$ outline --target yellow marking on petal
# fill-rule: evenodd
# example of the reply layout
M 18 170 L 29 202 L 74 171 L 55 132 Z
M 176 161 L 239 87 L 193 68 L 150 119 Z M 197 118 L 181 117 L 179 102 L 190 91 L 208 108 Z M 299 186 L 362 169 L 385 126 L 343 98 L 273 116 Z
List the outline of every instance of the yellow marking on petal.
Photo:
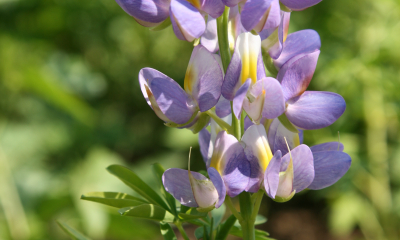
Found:
M 273 156 L 273 155 L 267 140 L 263 137 L 260 137 L 256 142 L 255 144 L 258 151 L 259 161 L 261 167 L 263 171 L 264 172 L 265 172 L 269 163 Z
M 257 80 L 257 55 L 256 57 L 254 53 L 245 52 L 247 53 L 243 53 L 241 57 L 242 65 L 241 78 L 241 82 L 243 85 L 245 81 L 249 78 L 251 78 L 252 84 L 255 84 Z
M 211 167 L 215 168 L 222 176 L 222 171 L 221 162 L 223 161 L 221 152 L 216 149 L 215 149 L 210 161 L 210 167 Z
M 200 9 L 201 8 L 200 1 L 198 0 L 186 0 L 198 9 Z
M 184 87 L 185 91 L 189 94 L 191 94 L 193 89 L 193 85 L 195 81 L 195 72 L 193 66 L 189 65 L 185 74 L 184 85 Z
M 296 135 L 295 133 L 293 139 L 294 147 L 296 147 L 300 145 L 300 140 L 298 132 Z

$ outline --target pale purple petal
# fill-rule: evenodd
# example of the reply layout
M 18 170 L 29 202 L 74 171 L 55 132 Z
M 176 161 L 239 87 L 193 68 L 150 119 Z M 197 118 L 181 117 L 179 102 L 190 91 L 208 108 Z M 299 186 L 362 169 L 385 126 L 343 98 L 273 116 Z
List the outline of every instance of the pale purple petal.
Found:
M 175 82 L 171 79 L 163 78 L 153 78 L 149 83 L 149 87 L 162 113 L 169 119 L 174 122 L 179 124 L 183 124 L 189 121 L 192 116 L 195 112 L 195 108 L 191 106 L 191 101 L 189 97 L 181 87 Z
M 310 29 L 306 29 L 289 34 L 286 40 L 283 45 L 283 49 L 281 54 L 278 59 L 273 62 L 277 69 L 280 69 L 287 61 L 296 56 L 300 54 L 312 53 L 320 49 L 321 45 L 320 37 L 316 31 Z
M 139 82 L 141 90 L 149 106 L 152 107 L 148 96 L 147 93 L 145 86 L 146 85 L 148 86 L 152 79 L 157 78 L 164 78 L 171 82 L 175 82 L 175 84 L 180 85 L 173 80 L 164 74 L 160 72 L 157 70 L 150 68 L 144 68 L 140 70 L 139 75 Z
M 251 80 L 252 79 L 247 79 L 245 83 L 238 89 L 235 96 L 233 100 L 233 112 L 237 119 L 240 119 L 240 116 L 242 111 L 243 101 L 246 96 L 248 90 L 250 86 Z
M 169 14 L 169 10 L 170 0 L 116 0 L 117 4 L 127 13 L 133 17 L 142 25 L 147 27 L 151 27 L 156 25 L 168 18 Z
M 250 174 L 248 186 L 246 187 L 245 191 L 254 193 L 259 191 L 263 178 L 263 171 L 260 166 L 259 161 L 254 155 L 248 156 L 246 154 L 247 159 L 249 159 L 250 169 Z
M 205 32 L 204 33 L 201 37 L 200 43 L 211 52 L 216 53 L 219 49 L 217 33 L 217 26 L 216 19 L 215 19 L 210 16 L 208 16 L 208 18 Z
M 297 193 L 303 190 L 309 186 L 313 182 L 315 173 L 314 172 L 314 166 L 313 155 L 309 147 L 303 144 L 291 150 L 291 154 L 293 161 L 294 176 L 293 185 L 293 190 L 296 190 L 296 194 Z M 280 172 L 285 171 L 289 163 L 290 159 L 290 154 L 288 153 L 282 157 L 282 162 Z
M 199 133 L 199 145 L 201 154 L 205 163 L 207 163 L 208 159 L 208 154 L 211 137 L 211 135 L 209 131 L 205 128 L 203 128 Z
M 244 0 L 222 0 L 222 1 L 226 6 L 230 7 L 234 7 L 240 3 L 240 2 Z
M 225 7 L 224 2 L 223 4 L 222 0 L 203 0 L 201 5 L 201 10 L 207 13 L 213 18 L 217 18 L 221 16 L 224 11 Z
M 260 51 L 257 62 L 257 80 L 261 79 L 265 77 L 266 77 L 266 75 L 263 59 L 262 55 L 262 51 L 260 49 Z
M 311 147 L 310 148 L 314 154 L 316 152 L 331 151 L 343 151 L 344 149 L 344 147 L 342 143 L 338 142 L 328 142 L 326 143 L 319 144 Z
M 330 92 L 306 91 L 300 96 L 289 100 L 287 108 L 286 113 L 287 118 L 296 126 L 303 129 L 308 130 L 318 129 L 326 127 L 333 123 L 344 113 L 346 106 L 345 100 L 338 94 Z
M 314 180 L 308 188 L 314 190 L 321 189 L 330 186 L 339 180 L 348 170 L 351 164 L 351 157 L 346 153 L 338 151 L 325 151 L 323 152 L 313 152 L 314 160 L 315 176 Z
M 279 175 L 282 155 L 280 151 L 278 150 L 279 151 L 275 152 L 274 157 L 271 159 L 269 164 L 265 172 L 264 177 L 264 184 L 265 190 L 269 197 L 270 197 L 275 200 L 275 196 L 277 192 L 279 184 Z
M 227 188 L 227 192 L 229 196 L 234 197 L 241 193 L 241 192 L 245 190 L 249 183 L 250 173 L 251 167 L 249 162 L 246 157 L 243 149 L 240 144 L 230 149 L 225 153 L 227 154 L 226 158 L 228 158 L 227 163 L 223 172 L 223 177 L 225 184 Z
M 201 45 L 197 45 L 193 50 L 188 66 L 185 77 L 184 86 L 187 93 L 193 97 L 197 101 L 200 111 L 204 112 L 208 110 L 216 105 L 221 94 L 221 88 L 223 80 L 223 72 L 217 60 L 214 55 Z
M 254 124 L 247 115 L 244 120 L 244 130 L 246 131 L 250 126 L 254 125 Z
M 209 177 L 212 182 L 218 193 L 218 201 L 215 205 L 215 208 L 219 208 L 225 200 L 226 192 L 226 188 L 223 180 L 221 176 L 215 168 L 211 167 L 207 169 L 207 170 Z
M 188 1 L 184 0 L 171 0 L 170 11 L 170 16 L 173 29 L 176 36 L 181 40 L 185 40 L 190 42 L 199 37 L 204 33 L 206 27 L 204 18 L 200 12 L 192 5 Z
M 317 4 L 318 3 L 322 1 L 323 0 L 280 0 L 282 3 L 290 9 L 296 11 L 300 11 Z
M 194 197 L 189 179 L 188 171 L 183 169 L 171 168 L 172 169 L 167 169 L 164 173 L 162 177 L 163 184 L 165 189 L 169 193 L 182 204 L 189 207 L 198 207 Z M 201 174 L 196 172 L 190 172 L 194 177 L 199 180 L 206 180 L 207 178 Z
M 268 50 L 268 52 L 272 59 L 278 59 L 282 51 L 283 41 L 284 43 L 285 36 L 287 33 L 288 24 L 290 17 L 290 13 L 282 11 L 281 12 L 281 22 L 278 28 L 278 40 L 276 44 Z
M 273 0 L 271 3 L 270 9 L 269 10 L 268 17 L 263 27 L 263 29 L 269 29 L 278 27 L 281 21 L 281 13 L 279 4 L 279 0 Z
M 250 165 L 246 157 L 242 146 L 235 137 L 231 135 L 226 133 L 224 130 L 218 133 L 215 143 L 215 145 L 212 157 L 211 156 L 209 167 L 213 167 L 221 174 L 223 179 L 229 196 L 233 197 L 237 195 L 244 190 L 247 186 L 249 181 L 250 171 Z
M 268 140 L 270 145 L 273 152 L 280 150 L 282 153 L 284 155 L 289 152 L 286 142 L 287 142 L 289 146 L 290 149 L 293 149 L 299 145 L 300 145 L 300 140 L 299 135 L 298 133 L 294 133 L 286 128 L 284 125 L 282 125 L 278 118 L 274 119 L 269 128 L 268 135 Z M 286 137 L 286 141 L 285 140 Z
M 272 0 L 247 0 L 243 7 L 241 11 L 241 21 L 244 28 L 248 31 L 250 31 L 254 29 L 261 21 L 261 29 L 262 29 L 266 21 L 265 16 L 268 12 L 267 11 L 271 5 Z
M 231 108 L 230 101 L 226 99 L 222 96 L 221 96 L 218 102 L 215 107 L 215 110 L 218 117 L 223 118 L 231 114 Z
M 253 96 L 257 96 L 265 92 L 264 107 L 263 105 L 262 116 L 263 118 L 272 119 L 277 117 L 281 115 L 285 110 L 285 102 L 283 96 L 283 94 L 280 83 L 275 79 L 270 77 L 266 77 L 256 82 L 250 90 L 250 92 Z
M 316 50 L 315 52 L 311 53 L 298 55 L 290 60 L 285 64 L 283 66 L 278 73 L 277 79 L 281 82 L 284 95 L 286 101 L 291 98 L 301 95 L 307 88 L 314 74 L 318 59 L 320 51 Z
M 228 66 L 224 79 L 222 86 L 221 92 L 223 97 L 230 101 L 232 101 L 235 95 L 241 72 L 242 66 L 242 65 L 238 48 L 235 48 L 235 50 L 229 65 Z

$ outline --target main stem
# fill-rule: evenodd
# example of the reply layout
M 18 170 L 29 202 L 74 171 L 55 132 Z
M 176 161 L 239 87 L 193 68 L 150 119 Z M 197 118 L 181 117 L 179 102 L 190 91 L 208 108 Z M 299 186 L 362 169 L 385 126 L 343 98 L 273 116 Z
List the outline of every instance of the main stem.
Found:
M 243 237 L 244 240 L 255 240 L 255 230 L 254 225 L 255 221 L 255 217 L 257 214 L 261 200 L 257 201 L 258 197 L 256 201 L 256 207 L 253 203 L 251 199 L 250 193 L 242 192 L 239 196 L 239 201 L 240 205 L 241 213 L 233 212 L 238 219 L 242 227 Z M 228 31 L 229 11 L 229 7 L 225 7 L 224 13 L 217 19 L 217 33 L 218 35 L 219 49 L 222 63 L 225 74 L 227 70 L 231 59 L 231 54 L 229 46 Z M 242 119 L 237 119 L 233 111 L 233 104 L 231 101 L 232 119 L 232 132 L 235 137 L 240 141 L 242 134 L 242 125 L 244 125 L 244 115 Z M 257 210 L 254 214 L 253 210 Z

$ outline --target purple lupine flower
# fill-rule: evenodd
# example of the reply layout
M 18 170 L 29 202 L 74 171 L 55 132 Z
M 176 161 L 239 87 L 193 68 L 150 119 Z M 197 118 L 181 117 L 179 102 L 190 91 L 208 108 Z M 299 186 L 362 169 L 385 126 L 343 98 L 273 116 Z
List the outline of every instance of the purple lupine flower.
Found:
M 351 164 L 351 158 L 348 154 L 343 152 L 344 148 L 343 144 L 336 142 L 328 142 L 310 147 L 313 155 L 315 175 L 313 182 L 307 188 L 315 190 L 324 188 L 330 186 L 339 180 L 348 170 Z M 286 139 L 288 144 L 291 149 L 299 146 L 302 142 L 302 131 L 299 133 L 294 133 L 288 130 L 282 125 L 278 119 L 274 119 L 269 128 L 268 133 L 268 141 L 273 151 L 281 151 L 283 154 L 288 152 L 285 140 Z
M 215 169 L 211 168 L 208 169 L 208 174 L 210 179 L 199 173 L 181 169 L 172 168 L 165 171 L 162 177 L 163 184 L 165 189 L 169 193 L 183 205 L 190 207 L 197 207 L 207 209 L 213 206 L 219 208 L 225 200 L 226 192 L 225 186 L 221 177 Z
M 239 35 L 232 58 L 228 67 L 221 90 L 223 97 L 230 101 L 233 101 L 234 113 L 236 117 L 240 116 L 242 110 L 243 100 L 246 96 L 247 92 L 251 85 L 254 85 L 258 79 L 262 79 L 265 75 L 261 54 L 261 41 L 260 37 L 247 32 Z
M 309 84 L 315 71 L 320 51 L 319 50 L 318 40 L 313 39 L 317 44 L 309 48 L 306 44 L 303 48 L 304 52 L 299 53 L 291 48 L 289 44 L 286 47 L 287 51 L 282 57 L 288 60 L 281 66 L 277 76 L 278 80 L 281 84 L 286 104 L 285 114 L 292 124 L 298 128 L 309 130 L 322 128 L 330 125 L 338 119 L 342 115 L 345 110 L 346 106 L 344 99 L 338 94 L 330 92 L 306 91 Z M 292 45 L 296 46 L 298 42 L 304 42 L 308 38 L 301 38 L 302 34 L 297 34 L 289 41 Z M 303 36 L 315 35 L 312 31 L 304 32 Z M 281 62 L 277 61 L 278 67 Z
M 192 41 L 195 39 L 200 37 L 204 32 L 206 28 L 204 15 L 208 14 L 213 18 L 218 18 L 224 12 L 224 5 L 221 0 L 160 0 L 115 0 L 125 12 L 134 17 L 137 22 L 146 27 L 152 27 L 162 23 L 164 21 L 169 17 L 171 21 L 174 33 L 180 40 Z
M 241 17 L 242 23 L 244 27 L 247 31 L 255 30 L 256 32 L 260 32 L 265 29 L 274 29 L 278 27 L 281 21 L 281 13 L 279 4 L 279 0 L 247 0 L 244 5 L 241 12 Z
M 219 56 L 211 53 L 201 45 L 197 45 L 194 49 L 192 53 L 186 73 L 184 83 L 184 90 L 172 79 L 157 70 L 149 68 L 143 68 L 139 73 L 139 81 L 143 95 L 158 117 L 167 123 L 184 124 L 192 125 L 188 121 L 197 117 L 199 111 L 204 112 L 215 106 L 221 94 L 221 87 L 223 80 L 223 72 L 220 65 Z
M 288 33 L 289 24 L 290 18 L 290 12 L 280 11 L 280 22 L 278 26 L 274 28 L 265 29 L 263 30 L 259 33 L 262 40 L 262 48 L 269 54 L 272 59 L 278 59 L 282 51 L 283 45 L 283 44 L 286 40 Z
M 280 149 L 273 155 L 267 139 L 267 135 L 263 125 L 251 125 L 245 132 L 241 140 L 245 145 L 245 153 L 248 159 L 250 159 L 252 172 L 247 190 L 251 192 L 255 192 L 259 190 L 263 181 L 267 194 L 274 199 L 289 200 L 294 194 L 303 190 L 309 186 L 313 182 L 314 176 L 313 156 L 310 148 L 302 144 L 293 149 L 282 157 Z
M 205 129 L 200 132 L 199 139 L 203 157 L 207 159 L 207 170 L 210 180 L 201 174 L 185 170 L 172 168 L 165 171 L 162 178 L 165 189 L 185 206 L 193 207 L 208 208 L 215 205 L 217 209 L 224 201 L 226 194 L 232 197 L 236 196 L 246 189 L 248 185 L 250 174 L 250 164 L 245 155 L 243 148 L 234 136 L 228 134 L 224 131 L 219 132 L 216 139 L 214 149 L 211 158 L 207 158 L 208 150 L 208 146 L 210 143 L 210 134 Z

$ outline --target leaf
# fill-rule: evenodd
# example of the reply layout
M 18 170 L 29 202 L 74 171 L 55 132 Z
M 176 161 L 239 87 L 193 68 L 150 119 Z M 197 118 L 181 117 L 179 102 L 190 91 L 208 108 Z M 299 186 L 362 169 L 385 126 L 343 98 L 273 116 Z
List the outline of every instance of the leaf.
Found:
M 210 224 L 208 223 L 207 223 L 198 219 L 189 219 L 187 220 L 183 220 L 186 222 L 199 226 L 207 226 Z
M 266 232 L 261 230 L 256 229 L 255 232 L 255 239 L 258 240 L 274 240 L 273 238 L 269 238 L 269 233 Z M 229 234 L 239 237 L 243 237 L 243 235 L 241 227 L 233 226 L 230 231 Z
M 236 218 L 234 215 L 231 215 L 221 226 L 217 234 L 215 239 L 218 240 L 225 240 L 229 233 L 231 229 L 235 223 L 237 219 Z
M 226 209 L 225 204 L 223 204 L 217 209 L 215 209 L 211 211 L 211 214 L 214 220 L 214 228 L 218 227 L 222 220 L 225 214 Z
M 175 216 L 169 212 L 157 205 L 149 204 L 142 204 L 142 205 L 131 207 L 122 208 L 118 210 L 119 213 L 124 216 L 130 216 L 139 218 L 143 218 L 157 221 L 172 222 L 174 221 Z
M 279 120 L 285 127 L 286 128 L 290 131 L 294 133 L 299 133 L 298 129 L 292 124 L 284 113 L 278 117 Z
M 169 224 L 168 223 L 160 222 L 160 227 L 161 233 L 164 239 L 165 240 L 177 240 L 177 238 L 173 230 Z
M 200 212 L 195 209 L 197 208 L 191 208 L 184 213 L 180 213 L 178 214 L 179 218 L 180 218 L 184 220 L 188 220 L 193 219 L 202 218 L 207 216 L 207 212 Z
M 208 226 L 204 226 L 197 228 L 194 233 L 194 234 L 197 240 L 198 239 L 208 240 L 208 236 L 210 231 L 210 227 Z
M 120 208 L 128 207 L 133 206 L 137 206 L 143 204 L 149 204 L 146 201 L 136 197 L 129 195 L 125 193 L 115 192 L 91 192 L 81 196 L 81 199 L 85 200 L 99 203 L 113 207 Z
M 91 240 L 85 236 L 78 231 L 71 227 L 67 224 L 60 221 L 57 221 L 57 223 L 64 231 L 66 233 L 73 239 L 76 240 Z
M 152 165 L 152 167 L 153 171 L 156 176 L 157 180 L 158 183 L 161 191 L 167 201 L 167 202 L 170 207 L 170 209 L 169 209 L 172 213 L 176 214 L 176 202 L 173 196 L 166 191 L 163 184 L 162 180 L 162 176 L 165 171 L 165 170 L 160 164 L 156 163 Z
M 127 185 L 150 202 L 150 203 L 161 206 L 163 208 L 167 210 L 169 209 L 168 205 L 165 202 L 155 191 L 138 177 L 134 172 L 127 168 L 119 165 L 112 165 L 107 168 L 109 172 L 117 177 Z
M 264 223 L 267 222 L 267 218 L 261 215 L 257 215 L 255 221 L 254 225 L 259 225 Z

